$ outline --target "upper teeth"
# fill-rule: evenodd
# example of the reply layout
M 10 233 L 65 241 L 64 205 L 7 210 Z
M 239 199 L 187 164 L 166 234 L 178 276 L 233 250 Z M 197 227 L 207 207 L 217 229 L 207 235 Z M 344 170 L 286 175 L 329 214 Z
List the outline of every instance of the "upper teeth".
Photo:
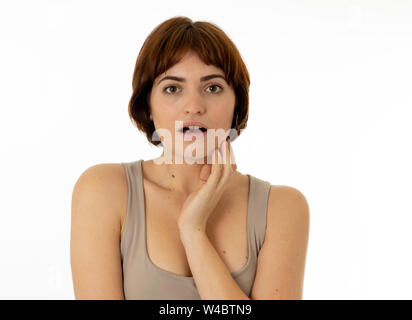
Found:
M 197 129 L 198 130 L 202 127 L 198 126 L 186 126 L 190 129 L 188 130 L 196 130 Z

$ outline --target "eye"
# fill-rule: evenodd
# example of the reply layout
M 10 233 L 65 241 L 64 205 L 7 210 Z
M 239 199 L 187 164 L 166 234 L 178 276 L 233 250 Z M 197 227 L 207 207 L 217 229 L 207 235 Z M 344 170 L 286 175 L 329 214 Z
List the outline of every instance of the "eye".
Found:
M 174 85 L 171 85 L 164 88 L 163 91 L 170 95 L 171 95 L 177 92 L 176 90 L 178 87 Z M 215 84 L 209 86 L 206 88 L 214 88 L 216 87 L 220 89 L 218 91 L 214 90 L 211 91 L 214 93 L 218 93 L 223 90 L 222 86 Z M 167 90 L 170 88 L 174 89 L 171 91 Z
M 176 91 L 170 93 L 170 92 L 166 90 L 169 88 L 177 88 L 177 86 L 171 85 L 172 86 L 168 86 L 163 89 L 163 91 L 167 93 L 168 94 L 172 94 Z
M 218 93 L 224 89 L 219 85 L 215 84 L 211 85 L 207 88 L 217 87 L 221 90 L 217 91 L 217 93 Z M 216 92 L 215 90 L 212 92 Z

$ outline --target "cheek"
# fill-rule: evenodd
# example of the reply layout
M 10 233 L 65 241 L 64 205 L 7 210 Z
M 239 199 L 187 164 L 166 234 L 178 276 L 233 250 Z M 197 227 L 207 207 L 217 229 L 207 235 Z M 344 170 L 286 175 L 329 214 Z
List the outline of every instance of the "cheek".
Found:
M 152 92 L 151 99 L 151 107 L 154 113 L 156 113 L 159 118 L 163 116 L 161 115 L 165 113 L 170 114 L 175 108 L 176 101 L 173 101 L 173 99 L 167 98 L 167 99 L 163 97 L 161 93 L 156 91 L 157 92 Z
M 226 117 L 232 117 L 234 112 L 235 106 L 235 98 L 234 94 L 230 94 L 230 95 L 225 96 L 225 98 L 218 102 L 218 105 L 217 103 L 220 113 L 221 111 L 222 117 L 228 118 Z
M 154 104 L 153 112 L 157 115 L 156 116 L 162 123 L 167 124 L 174 120 L 176 117 L 178 113 L 178 109 L 173 105 L 164 103 L 157 103 L 159 104 Z
M 220 124 L 229 126 L 231 125 L 234 109 L 234 107 L 230 106 L 227 104 L 215 104 L 211 110 L 210 108 L 210 116 L 213 118 L 215 122 Z

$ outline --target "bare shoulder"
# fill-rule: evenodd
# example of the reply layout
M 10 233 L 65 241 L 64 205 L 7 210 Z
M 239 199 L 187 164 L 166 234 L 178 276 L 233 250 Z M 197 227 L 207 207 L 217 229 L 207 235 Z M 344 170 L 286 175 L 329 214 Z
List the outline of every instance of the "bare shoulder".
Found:
M 100 164 L 89 167 L 82 173 L 75 183 L 72 195 L 71 219 L 70 256 L 74 290 L 76 299 L 123 299 L 122 272 L 119 246 L 121 226 L 119 216 L 127 200 L 127 187 L 122 166 L 122 164 Z
M 291 221 L 301 221 L 301 223 L 308 222 L 309 220 L 309 206 L 308 202 L 306 198 L 302 192 L 296 188 L 290 186 L 280 185 L 272 185 L 269 192 L 268 205 L 268 224 L 271 222 L 279 222 L 279 219 L 285 219 Z
M 125 172 L 123 166 L 119 163 L 104 163 L 91 166 L 84 170 L 78 179 L 76 184 L 85 182 L 89 184 L 95 182 L 96 186 L 100 185 L 103 187 L 110 187 L 110 185 L 115 184 L 113 187 L 114 189 L 125 184 Z M 108 182 L 109 182 L 109 185 L 103 185 Z
M 299 236 L 303 238 L 307 238 L 310 220 L 310 213 L 308 201 L 302 192 L 296 188 L 290 186 L 280 185 L 272 185 L 269 192 L 267 218 L 267 238 L 276 237 L 278 241 L 281 236 L 287 237 L 293 234 L 295 237 Z
M 94 197 L 108 209 L 117 216 L 113 217 L 120 220 L 125 213 L 127 208 L 127 193 L 128 189 L 125 171 L 121 163 L 104 163 L 102 164 L 98 164 L 88 167 L 80 176 L 76 182 L 73 192 L 73 196 L 79 196 L 81 192 L 85 196 Z

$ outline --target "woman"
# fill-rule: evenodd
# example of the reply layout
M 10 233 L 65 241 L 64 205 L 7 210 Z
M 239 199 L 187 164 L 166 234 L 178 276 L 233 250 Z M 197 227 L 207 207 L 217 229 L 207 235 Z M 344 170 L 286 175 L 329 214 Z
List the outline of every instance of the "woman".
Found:
M 221 29 L 209 22 L 195 22 L 185 17 L 174 17 L 156 27 L 146 40 L 138 56 L 133 77 L 133 92 L 129 105 L 129 116 L 152 144 L 163 147 L 162 156 L 148 161 L 140 160 L 117 164 L 101 164 L 90 167 L 81 175 L 74 187 L 72 201 L 71 260 L 74 290 L 76 299 L 301 299 L 309 228 L 309 209 L 305 197 L 297 189 L 286 186 L 275 186 L 264 180 L 237 171 L 231 144 L 246 126 L 248 115 L 248 99 L 249 75 L 238 51 L 233 43 Z

